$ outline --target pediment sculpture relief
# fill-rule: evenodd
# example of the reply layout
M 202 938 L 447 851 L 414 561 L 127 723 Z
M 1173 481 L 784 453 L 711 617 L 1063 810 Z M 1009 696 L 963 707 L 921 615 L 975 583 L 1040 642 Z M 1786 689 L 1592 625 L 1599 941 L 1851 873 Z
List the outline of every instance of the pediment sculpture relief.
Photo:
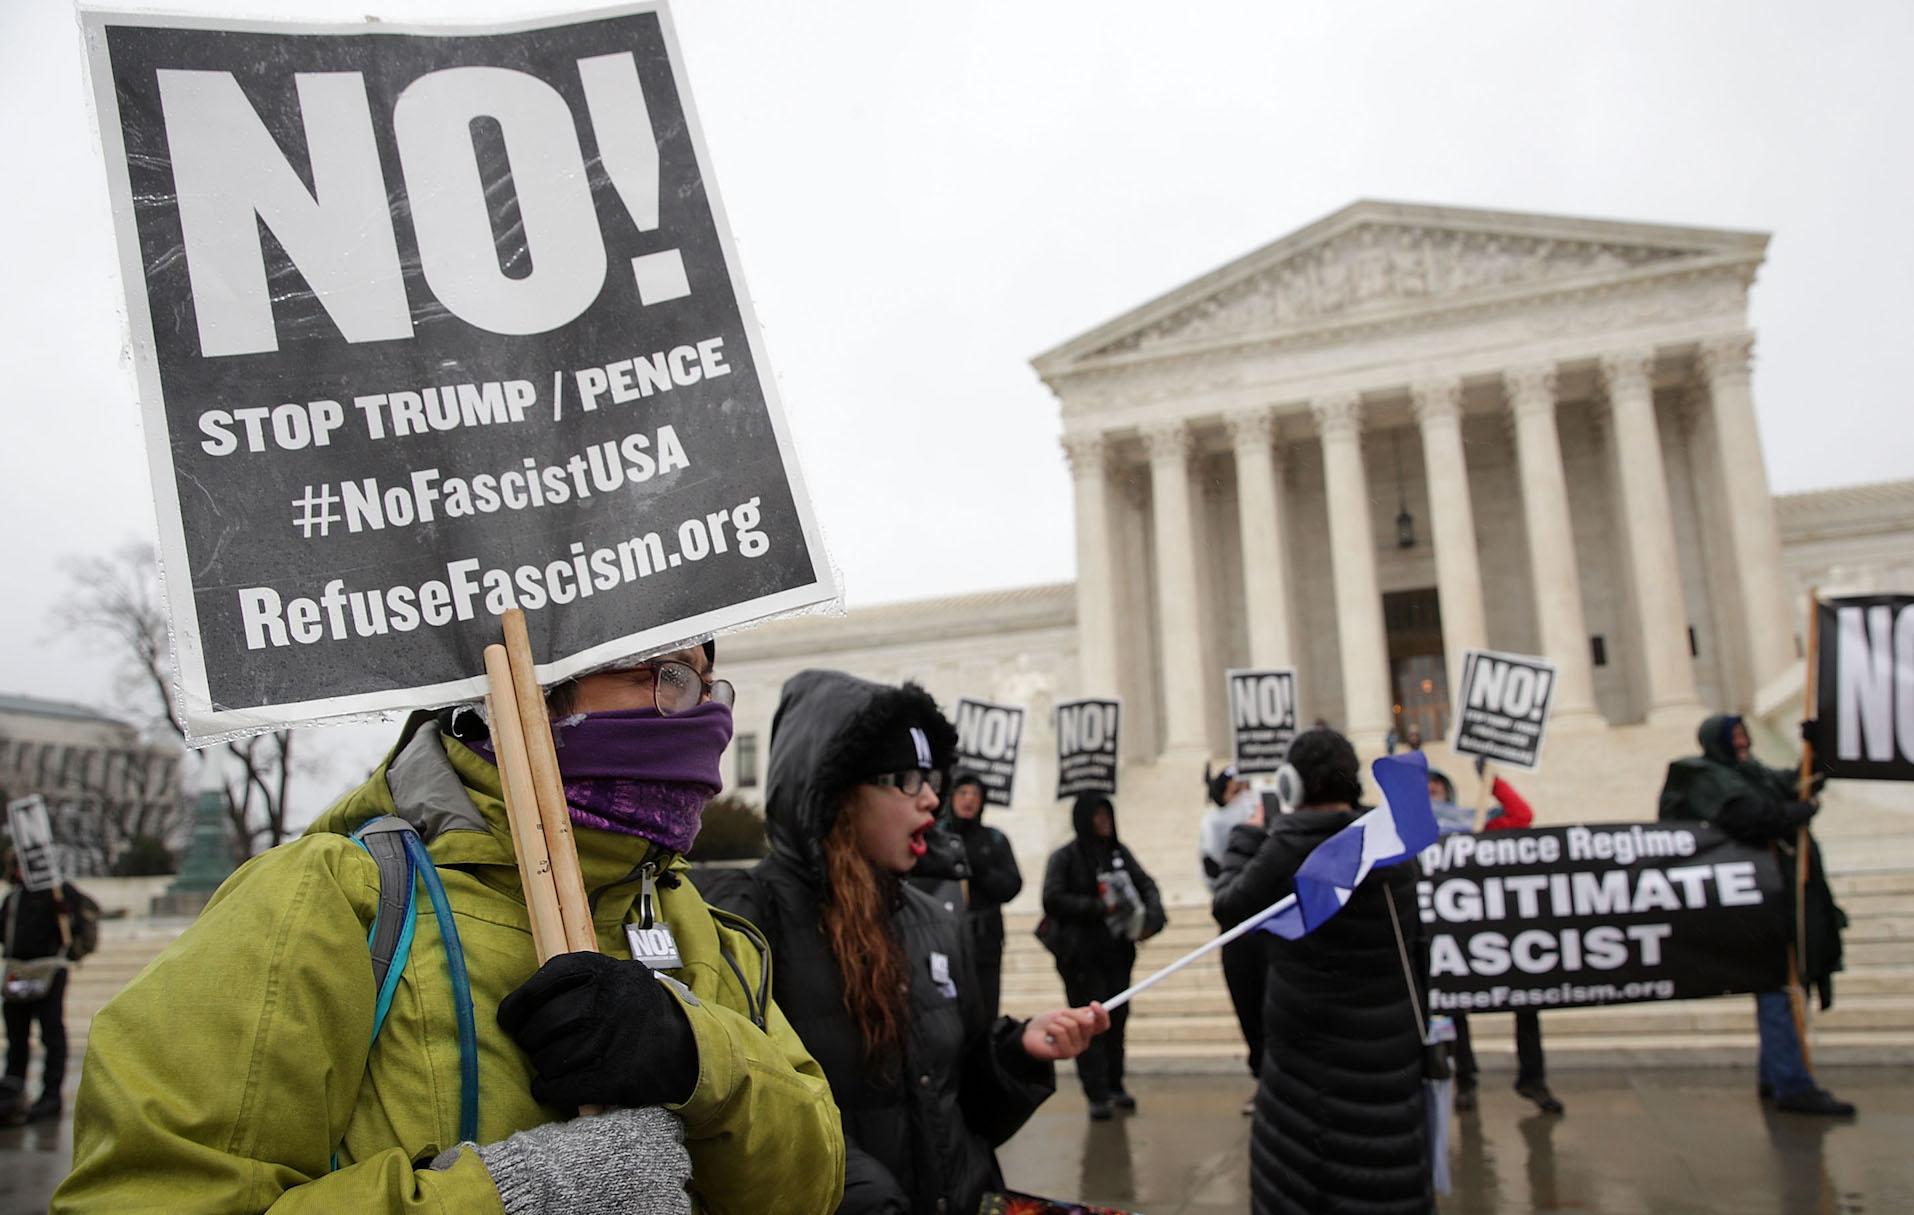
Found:
M 1145 349 L 1162 343 L 1262 333 L 1346 313 L 1382 308 L 1403 301 L 1462 297 L 1492 288 L 1615 273 L 1704 251 L 1550 239 L 1518 235 L 1365 224 L 1320 245 L 1302 251 L 1097 351 L 1103 355 Z

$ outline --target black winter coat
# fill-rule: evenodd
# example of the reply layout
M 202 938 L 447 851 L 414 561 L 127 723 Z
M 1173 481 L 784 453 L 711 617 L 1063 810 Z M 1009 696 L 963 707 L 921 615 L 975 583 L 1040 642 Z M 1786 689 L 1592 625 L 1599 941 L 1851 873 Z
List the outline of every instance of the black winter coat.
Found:
M 1661 821 L 1710 822 L 1741 843 L 1775 849 L 1784 883 L 1784 898 L 1777 902 L 1787 940 L 1795 938 L 1794 893 L 1797 876 L 1799 831 L 1814 817 L 1816 806 L 1799 800 L 1796 772 L 1735 759 L 1729 734 L 1740 719 L 1729 714 L 1706 718 L 1697 733 L 1703 754 L 1670 763 L 1658 806 Z M 1801 980 L 1817 988 L 1823 1010 L 1834 1003 L 1833 976 L 1844 966 L 1842 934 L 1849 921 L 1834 899 L 1817 844 L 1810 834 L 1807 879 L 1802 895 L 1806 937 Z
M 838 966 L 821 927 L 819 907 L 827 899 L 819 843 L 835 821 L 839 801 L 853 781 L 847 766 L 875 732 L 905 719 L 925 727 L 941 763 L 946 763 L 955 737 L 921 689 L 871 684 L 837 672 L 806 671 L 787 682 L 774 724 L 767 787 L 767 821 L 773 852 L 743 880 L 700 884 L 708 900 L 753 920 L 771 941 L 775 1000 L 829 1078 L 841 1114 L 847 1149 L 844 1214 L 973 1213 L 986 1191 L 1003 1187 L 994 1149 L 1018 1130 L 1055 1087 L 1055 1065 L 1033 1060 L 1021 1050 L 1022 1023 L 989 1015 L 964 997 L 976 989 L 969 935 L 964 923 L 918 889 L 897 882 L 892 925 L 908 959 L 910 1024 L 900 1068 L 880 1076 L 867 1063 L 861 1038 L 846 1009 Z
M 1114 835 L 1108 840 L 1095 837 L 1090 820 L 1099 806 L 1110 809 L 1114 826 L 1114 807 L 1102 795 L 1079 796 L 1072 810 L 1076 839 L 1056 849 L 1047 860 L 1042 891 L 1043 913 L 1051 922 L 1054 935 L 1051 946 L 1061 972 L 1083 961 L 1134 963 L 1136 943 L 1112 934 L 1105 921 L 1106 910 L 1099 892 L 1099 874 L 1110 869 L 1127 870 L 1145 904 L 1144 939 L 1161 931 L 1168 921 L 1157 886 L 1130 851 Z
M 1427 989 L 1426 949 L 1415 893 L 1414 865 L 1406 864 L 1373 872 L 1336 916 L 1296 942 L 1270 937 L 1263 1023 L 1266 1038 L 1251 1141 L 1252 1210 L 1259 1215 L 1418 1215 L 1435 1210 L 1427 1147 L 1421 1032 L 1387 908 L 1393 898 L 1419 991 Z M 1357 819 L 1360 811 L 1303 811 L 1280 817 L 1268 831 L 1245 825 L 1233 829 L 1212 908 L 1219 923 L 1236 924 L 1293 891 L 1293 876 L 1314 847 Z
M 977 819 L 965 820 L 952 815 L 942 825 L 962 842 L 968 860 L 969 878 L 966 920 L 977 950 L 976 956 L 980 965 L 1000 965 L 1004 936 L 1002 905 L 1017 897 L 1024 884 L 1011 844 L 1001 831 L 983 824 L 981 814 Z
M 69 938 L 73 935 L 69 913 L 61 910 L 52 890 L 32 891 L 18 885 L 0 901 L 0 932 L 5 934 L 3 945 L 6 958 L 22 961 L 54 957 L 63 953 L 76 959 L 79 953 Z M 67 909 L 93 907 L 91 900 L 70 883 L 65 883 L 61 893 Z

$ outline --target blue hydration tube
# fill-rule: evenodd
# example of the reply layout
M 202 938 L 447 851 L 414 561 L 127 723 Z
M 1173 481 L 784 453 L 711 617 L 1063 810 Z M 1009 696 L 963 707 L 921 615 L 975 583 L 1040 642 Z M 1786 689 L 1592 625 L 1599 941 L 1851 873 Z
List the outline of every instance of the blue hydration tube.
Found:
M 445 949 L 447 966 L 452 986 L 459 1035 L 461 1086 L 459 1141 L 476 1142 L 478 1128 L 479 1082 L 475 1017 L 469 979 L 459 936 L 442 882 L 422 842 L 415 833 L 407 832 L 403 836 L 408 857 L 424 880 Z

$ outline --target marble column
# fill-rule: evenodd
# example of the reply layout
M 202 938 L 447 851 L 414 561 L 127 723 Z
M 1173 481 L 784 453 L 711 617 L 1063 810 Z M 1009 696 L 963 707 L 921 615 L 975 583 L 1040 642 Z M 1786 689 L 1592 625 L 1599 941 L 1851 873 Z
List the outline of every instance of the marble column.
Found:
M 1599 362 L 1609 401 L 1615 454 L 1647 688 L 1647 720 L 1654 724 L 1679 724 L 1696 719 L 1699 702 L 1687 634 L 1689 626 L 1653 395 L 1653 352 L 1644 350 L 1606 355 Z
M 1119 598 L 1110 506 L 1109 450 L 1106 438 L 1098 433 L 1066 434 L 1062 441 L 1074 481 L 1077 558 L 1077 612 L 1079 655 L 1079 693 L 1091 696 L 1117 695 L 1119 668 L 1116 613 Z
M 1555 413 L 1556 371 L 1551 364 L 1509 370 L 1505 375 L 1514 422 L 1536 613 L 1543 655 L 1556 664 L 1558 672 L 1551 716 L 1555 724 L 1574 726 L 1600 724 L 1594 701 L 1590 645 L 1581 597 L 1578 564 Z
M 1798 656 L 1776 517 L 1768 482 L 1750 386 L 1753 334 L 1744 333 L 1703 341 L 1698 353 L 1713 409 L 1725 515 L 1734 555 L 1751 679 L 1751 692 L 1757 694 L 1787 670 Z
M 1465 650 L 1487 648 L 1486 619 L 1471 498 L 1461 424 L 1461 379 L 1452 377 L 1418 384 L 1412 388 L 1412 405 L 1419 425 L 1424 455 L 1444 647 L 1451 699 L 1459 687 Z
M 1180 421 L 1150 425 L 1142 433 L 1150 461 L 1159 630 L 1158 651 L 1165 716 L 1164 735 L 1165 751 L 1194 753 L 1207 750 L 1204 702 L 1205 690 L 1216 685 L 1215 675 L 1204 668 L 1202 622 L 1189 465 L 1193 441 L 1187 426 Z
M 1351 393 L 1317 399 L 1310 404 L 1321 434 L 1345 712 L 1344 731 L 1359 748 L 1373 749 L 1392 727 L 1391 699 L 1386 638 L 1376 564 L 1376 547 L 1360 439 L 1361 403 L 1359 395 Z
M 1261 668 L 1294 666 L 1288 597 L 1281 455 L 1274 448 L 1275 418 L 1273 409 L 1262 408 L 1233 413 L 1224 419 L 1234 450 L 1250 665 Z

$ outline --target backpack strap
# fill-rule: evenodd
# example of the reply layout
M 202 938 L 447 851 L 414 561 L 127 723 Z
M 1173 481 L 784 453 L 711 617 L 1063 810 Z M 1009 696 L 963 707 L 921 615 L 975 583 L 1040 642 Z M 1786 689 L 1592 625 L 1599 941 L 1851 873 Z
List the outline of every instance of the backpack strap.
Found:
M 373 819 L 354 832 L 352 838 L 371 855 L 379 870 L 379 905 L 368 938 L 377 1001 L 371 1040 L 379 1036 L 407 961 L 416 927 L 415 862 L 405 843 L 407 835 L 417 839 L 417 831 L 408 821 L 389 815 Z
M 407 963 L 417 926 L 417 885 L 424 880 L 445 950 L 459 1036 L 461 1074 L 460 1141 L 474 1141 L 477 1135 L 479 1085 L 476 1028 L 465 959 L 450 905 L 434 865 L 415 826 L 404 818 L 388 815 L 371 820 L 354 831 L 351 838 L 373 858 L 379 871 L 379 905 L 367 939 L 378 996 L 370 1042 L 377 1042 Z M 338 1157 L 335 1151 L 331 1167 L 338 1169 Z

